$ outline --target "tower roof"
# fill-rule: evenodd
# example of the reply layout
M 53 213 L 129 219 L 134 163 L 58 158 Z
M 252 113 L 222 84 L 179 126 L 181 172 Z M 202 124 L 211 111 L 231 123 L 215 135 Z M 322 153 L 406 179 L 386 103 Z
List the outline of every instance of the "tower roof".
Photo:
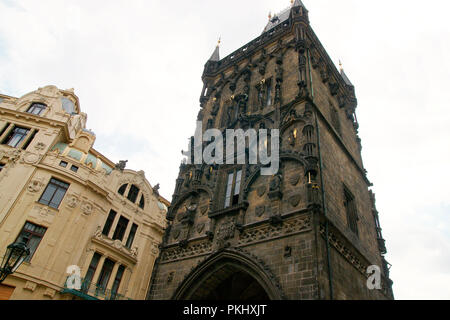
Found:
M 220 43 L 220 38 L 215 49 L 212 55 L 209 59 L 208 61 L 219 61 L 220 59 L 219 49 Z
M 289 19 L 290 15 L 290 12 L 293 7 L 304 6 L 301 0 L 300 0 L 291 1 L 292 5 L 288 7 L 280 12 L 280 13 L 276 14 L 272 17 L 270 17 L 269 21 L 263 31 L 263 33 L 271 29 Z

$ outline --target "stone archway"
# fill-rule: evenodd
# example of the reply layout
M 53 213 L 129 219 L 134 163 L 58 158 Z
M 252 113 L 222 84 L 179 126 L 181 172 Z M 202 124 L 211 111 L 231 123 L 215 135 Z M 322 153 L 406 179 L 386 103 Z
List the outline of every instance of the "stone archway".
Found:
M 257 262 L 237 252 L 226 250 L 214 255 L 195 269 L 191 273 L 178 288 L 173 298 L 179 300 L 278 300 L 282 299 L 281 295 L 276 285 L 273 284 L 271 278 Z

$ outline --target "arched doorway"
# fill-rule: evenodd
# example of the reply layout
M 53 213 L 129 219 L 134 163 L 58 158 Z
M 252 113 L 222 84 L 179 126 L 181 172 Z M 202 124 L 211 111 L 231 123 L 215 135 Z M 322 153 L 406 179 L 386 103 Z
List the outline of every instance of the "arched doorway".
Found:
M 177 290 L 173 298 L 179 300 L 251 300 L 278 300 L 282 298 L 280 294 L 265 270 L 256 262 L 242 254 L 234 251 L 224 251 L 213 256 L 196 268 L 183 282 Z
M 204 279 L 200 286 L 191 294 L 190 300 L 270 300 L 265 290 L 258 282 L 258 281 L 245 271 L 240 270 L 232 265 L 226 265 L 219 270 L 213 273 L 206 279 Z

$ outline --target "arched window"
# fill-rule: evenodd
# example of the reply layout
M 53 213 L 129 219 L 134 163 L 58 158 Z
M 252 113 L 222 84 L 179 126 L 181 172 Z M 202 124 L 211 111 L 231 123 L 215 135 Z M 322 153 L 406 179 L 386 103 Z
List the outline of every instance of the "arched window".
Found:
M 130 189 L 128 193 L 127 199 L 134 203 L 136 202 L 137 197 L 140 190 L 139 188 L 134 185 L 131 185 Z
M 145 200 L 143 194 L 142 194 L 140 199 L 139 206 L 141 209 L 144 209 L 145 204 Z
M 124 184 L 119 188 L 118 192 L 120 195 L 124 195 L 126 189 L 128 185 L 129 184 Z

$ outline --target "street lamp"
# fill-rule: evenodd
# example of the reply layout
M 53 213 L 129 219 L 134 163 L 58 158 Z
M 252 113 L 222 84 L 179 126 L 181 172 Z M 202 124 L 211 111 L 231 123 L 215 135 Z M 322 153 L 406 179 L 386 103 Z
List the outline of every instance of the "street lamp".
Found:
M 5 254 L 3 258 L 2 264 L 0 268 L 0 283 L 10 274 L 14 273 L 24 260 L 28 257 L 30 253 L 30 249 L 26 245 L 26 244 L 22 242 L 13 243 L 8 246 Z

